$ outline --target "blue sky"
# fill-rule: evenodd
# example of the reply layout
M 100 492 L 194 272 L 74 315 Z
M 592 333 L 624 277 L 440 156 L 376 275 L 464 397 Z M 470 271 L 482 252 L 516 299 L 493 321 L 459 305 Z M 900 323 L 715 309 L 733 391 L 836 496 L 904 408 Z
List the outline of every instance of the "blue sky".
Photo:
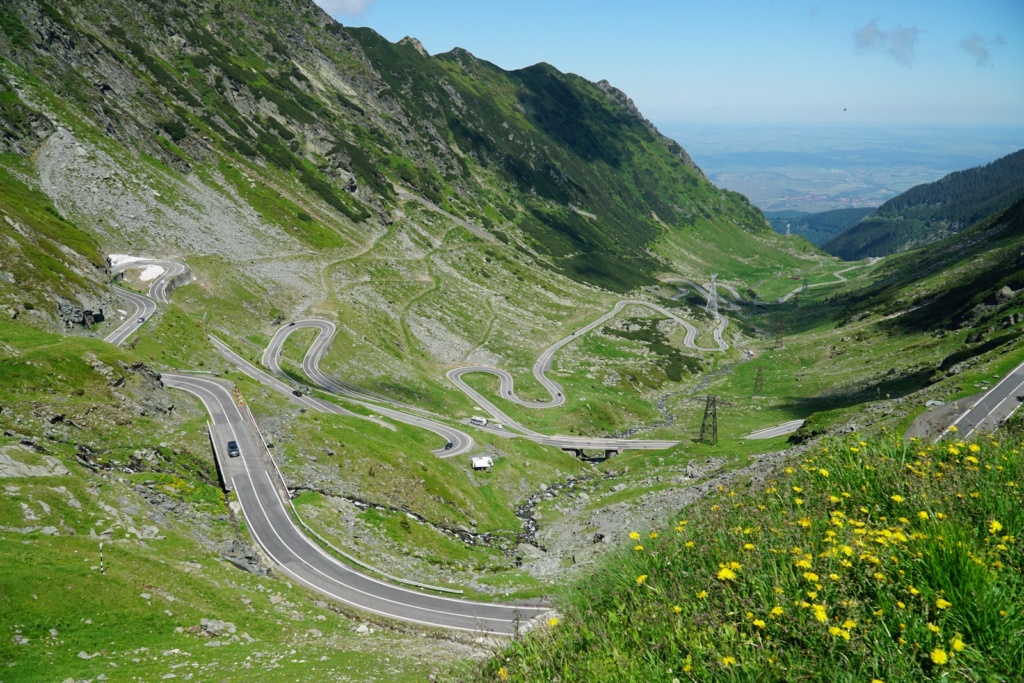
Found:
M 459 46 L 508 70 L 544 61 L 592 80 L 606 79 L 632 97 L 642 112 L 657 123 L 696 122 L 965 125 L 1024 124 L 1024 0 L 848 0 L 825 2 L 791 0 L 320 0 L 316 1 L 344 25 L 371 27 L 393 42 L 407 35 L 418 38 L 432 55 Z

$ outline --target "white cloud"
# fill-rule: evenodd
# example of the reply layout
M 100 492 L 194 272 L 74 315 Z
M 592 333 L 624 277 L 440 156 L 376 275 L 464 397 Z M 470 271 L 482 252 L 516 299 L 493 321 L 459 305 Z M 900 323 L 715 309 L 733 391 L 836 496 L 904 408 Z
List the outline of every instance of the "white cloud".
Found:
M 992 40 L 987 40 L 976 33 L 972 33 L 970 36 L 961 41 L 960 47 L 975 58 L 977 66 L 982 67 L 992 65 L 990 50 L 990 46 L 1004 44 L 1006 40 L 999 36 Z
M 916 41 L 921 31 L 915 27 L 901 27 L 891 31 L 881 29 L 876 18 L 854 33 L 854 40 L 857 47 L 863 51 L 871 50 L 886 52 L 899 63 L 909 66 L 913 60 Z
M 334 17 L 341 16 L 345 16 L 352 17 L 362 15 L 376 0 L 315 0 L 316 3 L 330 15 Z

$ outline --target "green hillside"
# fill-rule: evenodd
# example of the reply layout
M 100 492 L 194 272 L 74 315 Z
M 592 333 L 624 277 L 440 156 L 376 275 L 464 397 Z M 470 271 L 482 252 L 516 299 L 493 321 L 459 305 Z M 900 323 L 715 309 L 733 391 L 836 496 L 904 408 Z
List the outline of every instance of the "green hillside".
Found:
M 981 167 L 955 172 L 934 183 L 916 186 L 883 204 L 875 213 L 822 245 L 825 250 L 847 260 L 856 260 L 873 256 L 883 256 L 930 243 L 959 232 L 1001 211 L 1024 195 L 1024 149 Z
M 776 211 L 767 211 L 763 213 L 775 231 L 781 234 L 793 234 L 802 236 L 812 243 L 819 247 L 832 238 L 855 225 L 863 219 L 873 214 L 876 209 L 870 208 L 851 208 L 812 213 L 792 210 Z

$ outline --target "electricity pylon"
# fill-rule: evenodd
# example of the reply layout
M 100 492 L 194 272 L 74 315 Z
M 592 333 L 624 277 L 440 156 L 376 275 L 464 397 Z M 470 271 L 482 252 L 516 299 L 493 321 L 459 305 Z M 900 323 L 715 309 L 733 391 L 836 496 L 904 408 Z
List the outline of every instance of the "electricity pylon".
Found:
M 706 443 L 710 442 L 713 445 L 717 444 L 717 397 L 713 395 L 708 395 L 700 433 L 698 441 Z
M 757 367 L 757 373 L 754 384 L 753 396 L 764 396 L 764 370 L 762 366 Z
M 705 311 L 713 316 L 717 320 L 719 316 L 716 286 L 717 273 L 711 276 L 711 282 L 708 289 L 707 302 Z

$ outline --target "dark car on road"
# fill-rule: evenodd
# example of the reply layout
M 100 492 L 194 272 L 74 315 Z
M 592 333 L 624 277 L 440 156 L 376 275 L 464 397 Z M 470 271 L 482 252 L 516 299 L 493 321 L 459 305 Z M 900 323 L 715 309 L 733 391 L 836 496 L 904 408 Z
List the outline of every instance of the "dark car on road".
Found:
M 297 397 L 301 397 L 303 395 L 301 391 L 297 389 L 294 389 L 292 392 L 293 395 Z
M 229 457 L 237 457 L 241 455 L 240 450 L 237 441 L 232 440 L 227 443 L 227 449 Z
M 444 450 L 448 450 L 454 447 L 452 442 L 448 442 L 444 447 Z

